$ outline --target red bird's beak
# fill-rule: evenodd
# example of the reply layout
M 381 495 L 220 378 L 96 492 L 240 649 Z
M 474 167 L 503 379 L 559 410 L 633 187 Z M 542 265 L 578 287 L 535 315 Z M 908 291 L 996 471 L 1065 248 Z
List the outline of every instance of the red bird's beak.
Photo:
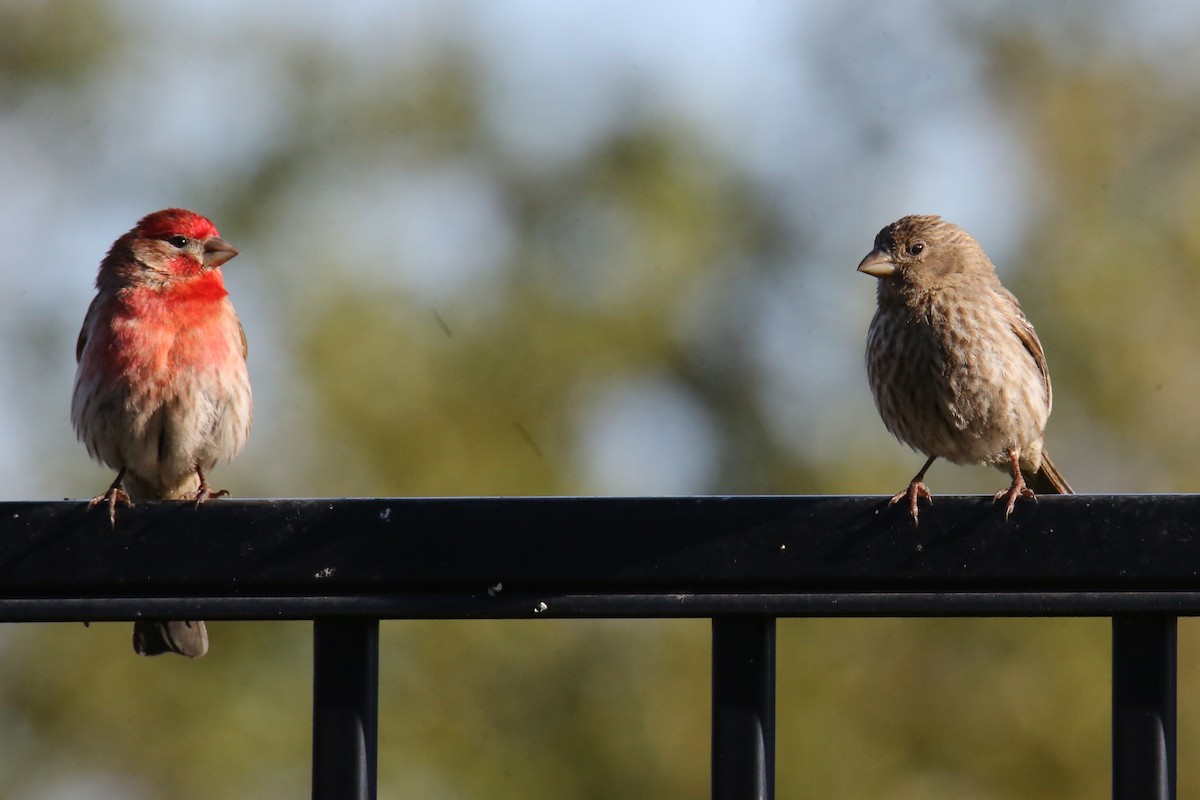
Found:
M 895 274 L 896 266 L 887 252 L 875 249 L 862 259 L 857 269 L 860 272 L 879 278 L 885 278 Z
M 237 255 L 239 251 L 219 237 L 209 238 L 205 243 L 203 259 L 204 266 L 210 268 L 218 267 Z

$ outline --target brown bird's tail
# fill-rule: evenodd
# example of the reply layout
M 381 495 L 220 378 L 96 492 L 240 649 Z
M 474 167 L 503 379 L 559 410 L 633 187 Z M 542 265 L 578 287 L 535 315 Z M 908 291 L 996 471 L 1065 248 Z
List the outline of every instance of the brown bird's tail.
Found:
M 1043 452 L 1041 466 L 1035 474 L 1022 470 L 1022 476 L 1027 484 L 1036 494 L 1075 494 L 1073 490 L 1052 462 L 1047 454 Z
M 139 655 L 152 656 L 167 653 L 175 653 L 191 658 L 199 658 L 207 653 L 209 644 L 207 631 L 204 621 L 156 620 L 135 620 L 133 634 L 133 648 Z M 186 475 L 177 486 L 151 485 L 130 472 L 125 476 L 124 486 L 134 501 L 157 499 L 183 500 L 193 498 L 199 485 L 199 477 L 195 474 Z
M 150 656 L 171 652 L 192 658 L 198 658 L 205 655 L 208 649 L 208 638 L 205 623 L 201 621 L 138 620 L 134 622 L 133 643 L 134 649 L 139 655 Z

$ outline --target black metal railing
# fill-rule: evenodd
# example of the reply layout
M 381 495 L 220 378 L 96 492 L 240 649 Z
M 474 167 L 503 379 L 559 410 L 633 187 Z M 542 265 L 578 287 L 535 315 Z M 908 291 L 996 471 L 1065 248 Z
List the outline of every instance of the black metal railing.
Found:
M 1162 800 L 1175 797 L 1176 618 L 1200 613 L 1200 495 L 1050 497 L 1019 507 L 1008 524 L 988 498 L 939 498 L 915 529 L 906 514 L 872 497 L 529 498 L 220 501 L 203 505 L 152 503 L 121 511 L 116 526 L 81 502 L 0 502 L 0 622 L 126 620 L 142 617 L 314 620 L 313 799 L 356 800 L 375 797 L 379 619 L 466 618 L 700 617 L 713 619 L 712 797 L 719 800 L 771 799 L 774 779 L 775 620 L 779 617 L 928 616 L 1101 616 L 1113 619 L 1113 797 L 1120 800 Z

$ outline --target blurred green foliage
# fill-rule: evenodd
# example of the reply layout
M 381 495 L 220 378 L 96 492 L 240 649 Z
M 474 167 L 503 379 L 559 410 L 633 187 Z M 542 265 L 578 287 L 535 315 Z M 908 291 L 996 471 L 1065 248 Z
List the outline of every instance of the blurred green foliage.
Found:
M 634 375 L 655 375 L 683 388 L 709 412 L 717 445 L 714 489 L 727 492 L 842 491 L 869 476 L 897 489 L 919 463 L 865 459 L 859 443 L 824 461 L 781 442 L 762 413 L 762 373 L 740 338 L 756 313 L 746 294 L 822 234 L 822 220 L 792 220 L 745 168 L 668 116 L 630 118 L 576 154 L 533 167 L 500 146 L 484 112 L 488 83 L 470 49 L 460 44 L 369 63 L 284 33 L 255 41 L 281 75 L 274 101 L 289 123 L 236 176 L 216 171 L 183 191 L 258 261 L 260 287 L 269 290 L 292 393 L 271 407 L 288 421 L 271 443 L 238 463 L 250 494 L 401 495 L 548 494 L 592 491 L 580 459 L 580 409 L 606 386 Z M 981 54 L 987 98 L 1013 120 L 1036 165 L 1036 203 L 1015 270 L 1006 273 L 1051 352 L 1058 403 L 1051 438 L 1060 466 L 1119 451 L 1124 489 L 1185 489 L 1200 483 L 1195 426 L 1182 424 L 1200 387 L 1200 317 L 1190 311 L 1199 288 L 1200 82 L 1173 83 L 1132 51 L 1063 54 L 1046 27 L 975 23 L 958 27 L 959 44 Z M 779 797 L 1071 800 L 1104 796 L 1108 785 L 1108 631 L 1103 620 L 787 620 L 779 623 Z M 382 639 L 380 797 L 588 800 L 705 797 L 708 778 L 708 626 L 702 621 L 386 622 Z M 213 623 L 211 655 L 197 663 L 132 656 L 127 625 L 16 626 L 5 631 L 0 669 L 0 798 L 93 797 L 70 786 L 117 786 L 110 795 L 140 798 L 293 798 L 308 793 L 310 629 L 303 623 Z M 402 258 L 385 223 L 366 241 L 292 225 L 294 209 L 327 195 L 332 218 L 341 192 L 368 191 L 373 176 L 415 167 L 462 169 L 482 179 L 498 199 L 513 242 L 467 288 L 434 301 L 396 281 L 369 278 Z M 87 76 L 139 48 L 115 7 L 103 3 L 17 2 L 0 8 L 0 89 L 8 102 L 51 91 L 68 107 L 89 108 Z M 1196 795 L 1197 718 L 1194 625 L 1181 632 L 1180 796 Z M 868 292 L 850 273 L 883 219 L 861 219 L 861 239 L 847 244 L 847 291 Z M 875 142 L 865 114 L 851 135 Z M 1072 3 L 1069 19 L 1092 14 L 1086 3 Z M 902 123 L 921 125 L 919 108 Z

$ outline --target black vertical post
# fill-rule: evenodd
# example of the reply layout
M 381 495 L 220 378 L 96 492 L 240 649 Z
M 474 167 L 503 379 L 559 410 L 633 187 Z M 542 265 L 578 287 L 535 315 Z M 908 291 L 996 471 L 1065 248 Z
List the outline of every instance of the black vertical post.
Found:
M 1176 664 L 1177 618 L 1163 614 L 1121 614 L 1113 617 L 1113 667 L 1112 736 L 1113 800 L 1174 800 L 1176 793 Z
M 319 619 L 314 621 L 314 682 L 312 800 L 375 800 L 377 772 L 378 619 Z
M 774 795 L 775 719 L 775 618 L 766 616 L 727 616 L 713 618 L 712 667 L 712 711 L 711 796 L 713 800 L 772 800 Z

